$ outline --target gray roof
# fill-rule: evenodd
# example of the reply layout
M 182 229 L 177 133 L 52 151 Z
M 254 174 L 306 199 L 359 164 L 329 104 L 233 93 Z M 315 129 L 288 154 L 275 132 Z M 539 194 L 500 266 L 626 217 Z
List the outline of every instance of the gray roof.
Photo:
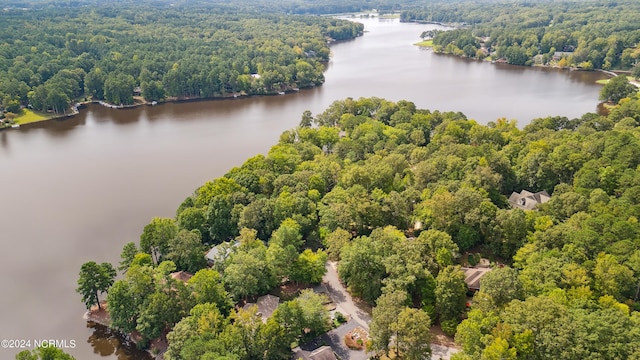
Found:
M 327 346 L 323 346 L 313 351 L 310 356 L 310 360 L 337 360 L 337 359 L 331 347 Z
M 344 360 L 367 360 L 374 354 L 361 350 L 352 350 L 347 347 L 344 342 L 344 338 L 347 333 L 357 327 L 363 327 L 355 320 L 351 319 L 349 322 L 318 337 L 310 342 L 301 345 L 293 350 L 293 360 L 301 359 L 306 360 L 334 359 L 332 358 L 312 357 L 316 352 L 327 345 L 338 358 Z M 322 353 L 321 356 L 329 356 Z
M 248 303 L 242 308 L 246 309 L 252 306 L 257 305 L 257 310 L 259 314 L 262 318 L 264 323 L 270 317 L 277 308 L 279 304 L 279 297 L 271 295 L 266 295 L 258 298 L 256 303 Z
M 522 190 L 520 194 L 513 192 L 509 198 L 509 202 L 513 208 L 519 208 L 525 210 L 534 210 L 538 204 L 542 204 L 548 202 L 550 199 L 550 195 L 545 191 L 538 192 L 536 193 L 532 193 L 526 190 Z
M 217 261 L 221 258 L 225 258 L 230 255 L 232 249 L 237 247 L 240 245 L 239 241 L 234 241 L 233 243 L 229 242 L 224 242 L 213 247 L 209 251 L 205 256 L 208 261 L 213 262 Z M 223 255 L 221 252 L 224 248 L 226 252 Z
M 491 271 L 491 268 L 461 268 L 465 275 L 465 282 L 467 286 L 470 290 L 480 290 L 480 281 L 483 276 L 489 271 Z

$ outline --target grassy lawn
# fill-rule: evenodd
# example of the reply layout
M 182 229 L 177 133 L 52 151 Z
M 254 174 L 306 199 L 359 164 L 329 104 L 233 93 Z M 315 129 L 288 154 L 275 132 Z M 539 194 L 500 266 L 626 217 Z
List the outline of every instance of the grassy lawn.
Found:
M 422 47 L 433 47 L 433 40 L 426 40 L 419 42 L 414 44 L 414 45 Z
M 602 80 L 597 80 L 596 83 L 603 85 L 607 84 L 610 80 L 611 79 L 600 79 Z M 628 81 L 635 81 L 635 78 L 631 76 L 627 76 Z
M 400 18 L 400 14 L 383 14 L 385 15 L 380 15 L 379 18 L 384 19 L 398 19 Z
M 22 109 L 21 111 L 15 119 L 15 121 L 19 124 L 24 124 L 46 120 L 52 117 L 51 115 L 45 114 L 37 113 L 29 109 Z

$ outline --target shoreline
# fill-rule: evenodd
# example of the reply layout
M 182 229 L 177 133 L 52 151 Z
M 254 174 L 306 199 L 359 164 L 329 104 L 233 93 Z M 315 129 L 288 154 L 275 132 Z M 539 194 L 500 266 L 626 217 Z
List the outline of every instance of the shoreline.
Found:
M 479 62 L 489 62 L 492 64 L 502 64 L 510 66 L 526 67 L 537 68 L 535 67 L 543 68 L 563 70 L 572 71 L 579 71 L 598 72 L 606 74 L 610 77 L 614 77 L 623 74 L 629 73 L 629 71 L 618 69 L 610 70 L 598 69 L 594 69 L 586 70 L 581 68 L 575 67 L 561 67 L 553 65 L 536 64 L 527 66 L 528 65 L 520 65 L 510 64 L 505 61 L 499 61 L 502 59 L 492 60 L 480 59 L 463 56 L 442 52 L 437 52 L 433 49 L 433 45 L 421 45 L 419 44 L 425 41 L 420 42 L 412 44 L 418 47 L 424 49 L 432 50 L 435 54 L 452 56 L 458 58 L 478 61 Z M 640 88 L 640 81 L 630 81 L 630 83 Z
M 129 105 L 116 105 L 100 100 L 94 100 L 75 103 L 71 108 L 71 113 L 55 115 L 44 119 L 23 124 L 17 124 L 17 126 L 0 127 L 0 131 L 12 129 L 18 129 L 21 127 L 27 127 L 33 124 L 40 124 L 52 121 L 62 121 L 68 118 L 74 117 L 80 114 L 80 110 L 85 108 L 90 104 L 95 104 L 112 109 L 120 110 L 137 108 L 143 106 L 155 106 L 170 103 L 181 103 L 207 101 L 221 101 L 255 97 L 284 95 L 298 92 L 302 89 L 308 89 L 317 87 L 322 85 L 323 83 L 303 88 L 293 88 L 278 92 L 268 93 L 258 93 L 254 94 L 238 93 L 223 96 L 207 97 L 170 97 L 160 101 L 151 101 L 135 102 Z
M 167 351 L 165 343 L 157 339 L 150 341 L 148 349 L 139 349 L 137 344 L 140 339 L 136 339 L 137 337 L 135 333 L 126 334 L 119 330 L 112 327 L 108 310 L 108 306 L 106 301 L 102 299 L 101 303 L 102 309 L 100 310 L 95 305 L 84 313 L 83 318 L 88 323 L 93 323 L 104 327 L 117 334 L 121 341 L 123 341 L 134 347 L 140 351 L 145 352 L 153 359 L 163 359 L 162 354 Z

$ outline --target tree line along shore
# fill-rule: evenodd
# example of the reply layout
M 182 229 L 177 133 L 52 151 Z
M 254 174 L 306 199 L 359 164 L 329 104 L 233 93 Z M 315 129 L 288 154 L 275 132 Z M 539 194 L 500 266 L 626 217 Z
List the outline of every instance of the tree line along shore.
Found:
M 280 93 L 324 83 L 324 64 L 329 58 L 329 41 L 353 38 L 362 34 L 363 25 L 343 20 L 320 17 L 287 15 L 273 12 L 243 11 L 237 8 L 220 5 L 180 6 L 125 3 L 109 5 L 105 4 L 74 7 L 53 7 L 22 9 L 5 9 L 1 15 L 4 24 L 0 32 L 3 42 L 0 46 L 0 104 L 3 120 L 12 121 L 24 113 L 35 111 L 47 117 L 64 115 L 75 111 L 73 104 L 88 101 L 100 101 L 117 106 L 134 105 L 136 95 L 139 102 L 156 102 L 169 99 L 208 98 Z

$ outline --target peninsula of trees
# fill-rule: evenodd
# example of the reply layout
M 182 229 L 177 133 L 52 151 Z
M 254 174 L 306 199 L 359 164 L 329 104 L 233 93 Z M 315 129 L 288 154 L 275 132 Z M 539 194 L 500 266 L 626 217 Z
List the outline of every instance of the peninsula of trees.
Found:
M 36 2 L 31 8 L 7 8 L 0 13 L 0 90 L 0 110 L 15 113 L 26 105 L 40 111 L 61 114 L 68 111 L 72 103 L 80 99 L 103 100 L 116 105 L 133 104 L 135 94 L 150 102 L 167 98 L 203 98 L 228 96 L 234 94 L 265 94 L 318 85 L 323 82 L 324 63 L 329 59 L 328 41 L 354 38 L 363 32 L 362 24 L 328 18 L 265 13 L 230 5 L 201 3 L 184 6 L 172 6 L 168 3 L 125 2 L 92 4 L 68 7 Z
M 609 69 L 629 70 L 640 61 L 640 11 L 640 3 L 634 0 L 623 0 L 611 2 L 587 1 L 532 2 L 490 1 L 445 3 L 436 2 L 424 7 L 404 10 L 401 14 L 401 21 L 423 21 L 464 24 L 463 28 L 451 31 L 438 33 L 433 37 L 434 51 L 484 60 L 490 55 L 493 60 L 504 59 L 508 64 L 525 65 L 541 64 L 587 69 Z
M 590 113 L 576 119 L 557 117 L 535 119 L 520 131 L 514 122 L 501 119 L 483 126 L 459 113 L 416 109 L 412 102 L 366 98 L 337 101 L 321 114 L 304 113 L 299 127 L 285 132 L 267 155 L 257 155 L 220 178 L 205 183 L 179 206 L 175 218 L 155 219 L 143 230 L 139 244 L 130 243 L 123 249 L 120 270 L 126 274 L 106 291 L 113 326 L 126 332 L 138 330 L 146 340 L 166 336 L 169 342 L 167 358 L 288 359 L 292 345 L 327 330 L 329 321 L 319 299 L 309 292 L 282 304 L 264 324 L 254 310 L 235 308 L 232 304 L 267 293 L 284 282 L 317 283 L 323 276 L 325 259 L 338 261 L 338 273 L 353 295 L 373 305 L 369 349 L 380 355 L 393 349 L 404 359 L 421 359 L 429 353 L 429 336 L 408 336 L 424 333 L 423 324 L 438 323 L 464 348 L 454 359 L 631 359 L 640 355 L 640 303 L 637 296 L 640 277 L 640 171 L 640 97 L 622 99 L 607 117 Z M 465 307 L 467 288 L 459 265 L 469 263 L 477 251 L 503 265 L 486 274 L 469 310 Z M 552 198 L 532 212 L 510 208 L 507 198 L 512 191 L 548 191 Z M 90 263 L 82 268 L 98 274 L 96 286 L 110 283 L 113 274 L 110 265 Z M 238 245 L 224 244 L 212 269 L 207 268 L 202 255 L 206 246 L 235 240 Z M 185 285 L 167 276 L 177 270 L 196 272 Z M 100 286 L 82 293 L 87 306 Z M 81 277 L 80 288 L 88 283 Z

